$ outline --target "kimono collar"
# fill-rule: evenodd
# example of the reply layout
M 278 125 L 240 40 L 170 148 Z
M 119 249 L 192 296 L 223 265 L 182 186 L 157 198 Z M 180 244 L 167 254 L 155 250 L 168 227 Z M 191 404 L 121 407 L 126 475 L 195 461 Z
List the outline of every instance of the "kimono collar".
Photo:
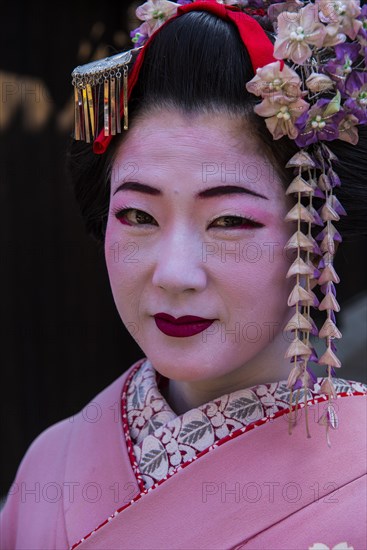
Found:
M 179 415 L 174 412 L 162 394 L 160 388 L 167 380 L 158 373 L 147 358 L 133 374 L 123 395 L 122 405 L 127 415 L 127 422 L 124 426 L 126 440 L 130 449 L 130 459 L 137 478 L 140 482 L 141 489 L 149 488 L 174 474 L 178 470 L 208 451 L 223 443 L 240 431 L 248 431 L 289 412 L 289 403 L 290 391 L 285 380 L 273 383 L 257 385 L 226 394 Z M 319 378 L 313 390 L 307 389 L 306 400 L 326 400 L 327 396 L 318 394 L 323 379 Z M 351 383 L 337 379 L 338 391 L 348 391 L 352 389 Z M 305 399 L 304 389 L 300 389 L 298 400 L 301 408 Z M 298 409 L 292 413 L 294 422 L 300 418 L 302 411 Z

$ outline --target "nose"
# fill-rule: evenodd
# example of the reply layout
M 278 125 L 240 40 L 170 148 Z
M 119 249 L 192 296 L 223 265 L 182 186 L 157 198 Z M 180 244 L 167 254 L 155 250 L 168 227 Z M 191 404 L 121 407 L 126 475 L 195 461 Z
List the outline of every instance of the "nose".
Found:
M 207 286 L 207 275 L 202 253 L 202 244 L 198 236 L 190 231 L 184 231 L 178 227 L 175 231 L 172 231 L 160 241 L 157 251 L 152 281 L 154 285 L 172 293 L 178 294 L 188 290 L 192 290 L 201 291 Z

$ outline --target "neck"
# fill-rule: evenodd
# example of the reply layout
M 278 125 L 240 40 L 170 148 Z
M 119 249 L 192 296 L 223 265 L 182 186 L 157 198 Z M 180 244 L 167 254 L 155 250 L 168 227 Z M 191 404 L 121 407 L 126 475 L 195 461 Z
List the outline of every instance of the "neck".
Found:
M 222 376 L 210 379 L 190 381 L 180 381 L 170 379 L 168 384 L 162 393 L 168 403 L 176 414 L 182 414 L 193 408 L 197 407 L 226 394 L 261 384 L 276 382 L 287 379 L 291 368 L 289 359 L 277 360 L 275 362 L 274 358 L 283 358 L 289 343 L 284 337 L 282 333 L 279 333 L 270 346 L 269 346 L 248 362 L 239 368 Z

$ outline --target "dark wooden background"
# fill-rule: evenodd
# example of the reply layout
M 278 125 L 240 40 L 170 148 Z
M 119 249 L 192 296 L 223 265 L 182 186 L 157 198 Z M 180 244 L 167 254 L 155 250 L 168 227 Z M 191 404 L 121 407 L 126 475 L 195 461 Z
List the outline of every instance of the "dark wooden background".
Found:
M 0 157 L 1 328 L 0 364 L 1 368 L 1 439 L 0 496 L 7 492 L 20 461 L 31 441 L 48 426 L 76 412 L 143 354 L 121 323 L 112 298 L 102 250 L 86 233 L 65 173 L 64 158 L 73 122 L 71 72 L 76 65 L 132 46 L 127 32 L 135 27 L 133 3 L 109 0 L 76 0 L 72 3 L 23 2 L 8 2 L 1 8 L 0 31 L 1 68 Z M 365 379 L 363 357 L 365 326 L 359 322 L 365 296 L 366 256 L 366 241 L 347 245 L 340 252 L 337 265 L 343 281 L 337 297 L 350 311 L 359 313 L 350 327 L 351 339 L 342 342 L 344 353 L 348 355 L 347 365 L 341 375 L 346 378 Z
M 65 175 L 65 153 L 72 129 L 72 90 L 70 73 L 76 65 L 132 46 L 128 35 L 129 16 L 129 2 L 78 0 L 72 3 L 8 2 L 1 9 L 1 81 L 2 87 L 0 161 L 1 325 L 0 363 L 1 367 L 1 496 L 8 490 L 20 461 L 31 441 L 46 427 L 79 410 L 94 396 L 116 378 L 143 354 L 123 325 L 116 310 L 110 288 L 102 249 L 87 235 L 70 186 Z

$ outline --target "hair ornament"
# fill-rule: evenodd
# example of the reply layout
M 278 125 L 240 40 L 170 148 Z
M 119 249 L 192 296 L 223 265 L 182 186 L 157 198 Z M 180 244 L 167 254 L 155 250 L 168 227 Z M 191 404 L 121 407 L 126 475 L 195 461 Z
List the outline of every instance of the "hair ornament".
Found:
M 72 83 L 74 87 L 74 110 L 75 130 L 74 139 L 83 140 L 89 143 L 94 140 L 99 133 L 99 101 L 103 90 L 104 136 L 111 136 L 121 132 L 120 102 L 121 97 L 125 98 L 123 103 L 124 129 L 128 129 L 127 91 L 128 71 L 129 65 L 140 48 L 137 48 L 124 52 L 77 67 L 72 71 Z M 121 94 L 121 77 L 123 81 L 123 94 Z
M 246 85 L 247 91 L 260 98 L 253 111 L 263 119 L 274 140 L 286 137 L 296 144 L 298 151 L 287 161 L 286 168 L 293 170 L 293 178 L 285 193 L 294 196 L 296 202 L 284 219 L 298 225 L 285 247 L 295 253 L 295 259 L 288 271 L 287 278 L 294 277 L 295 283 L 287 301 L 294 313 L 284 329 L 294 335 L 285 356 L 290 359 L 292 367 L 287 383 L 290 395 L 289 434 L 297 421 L 293 416 L 293 399 L 297 408 L 300 398 L 304 399 L 307 438 L 310 434 L 307 413 L 308 389 L 319 390 L 327 402 L 327 408 L 318 423 L 326 426 L 327 441 L 330 446 L 329 428 L 336 429 L 338 421 L 333 401 L 336 397 L 333 377 L 341 365 L 336 353 L 335 341 L 341 338 L 335 315 L 340 309 L 336 296 L 336 289 L 339 279 L 333 264 L 336 251 L 342 239 L 335 225 L 346 212 L 335 195 L 335 189 L 341 185 L 337 172 L 337 159 L 326 143 L 339 139 L 354 145 L 358 142 L 358 126 L 367 124 L 367 4 L 361 8 L 359 0 L 272 1 L 264 0 L 180 0 L 173 2 L 166 0 L 148 0 L 136 9 L 136 15 L 142 24 L 130 33 L 135 49 L 77 69 L 72 73 L 75 92 L 75 139 L 94 140 L 94 153 L 104 153 L 114 134 L 121 132 L 120 117 L 124 120 L 123 128 L 127 130 L 127 105 L 147 49 L 156 32 L 171 19 L 192 10 L 206 10 L 235 25 L 250 55 L 255 75 Z M 325 366 L 326 376 L 320 387 L 315 388 L 317 380 L 310 365 L 311 361 Z M 104 128 L 98 133 L 97 112 L 101 86 L 103 90 Z M 325 312 L 325 320 L 319 332 L 311 317 L 311 307 Z M 325 349 L 319 358 L 309 337 L 317 336 L 325 341 Z M 257 20 L 262 17 L 272 24 L 274 44 Z M 131 60 L 130 52 L 139 53 L 128 75 L 127 67 Z M 125 86 L 119 85 L 123 73 Z M 320 298 L 314 294 L 317 286 Z

